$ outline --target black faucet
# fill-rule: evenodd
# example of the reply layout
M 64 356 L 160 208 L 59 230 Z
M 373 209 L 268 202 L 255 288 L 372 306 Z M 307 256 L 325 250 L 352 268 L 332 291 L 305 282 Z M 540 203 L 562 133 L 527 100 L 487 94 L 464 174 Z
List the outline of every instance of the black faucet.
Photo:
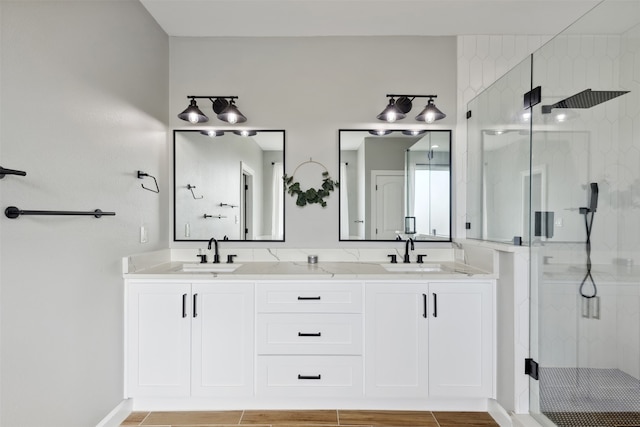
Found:
M 208 249 L 211 250 L 212 248 L 212 243 L 214 243 L 214 256 L 213 263 L 220 263 L 218 248 L 218 241 L 214 238 L 212 237 L 209 241 L 208 245 Z
M 414 250 L 414 242 L 412 238 L 408 238 L 405 245 L 405 253 L 403 259 L 403 263 L 410 263 L 409 248 L 409 246 L 410 244 L 411 250 Z

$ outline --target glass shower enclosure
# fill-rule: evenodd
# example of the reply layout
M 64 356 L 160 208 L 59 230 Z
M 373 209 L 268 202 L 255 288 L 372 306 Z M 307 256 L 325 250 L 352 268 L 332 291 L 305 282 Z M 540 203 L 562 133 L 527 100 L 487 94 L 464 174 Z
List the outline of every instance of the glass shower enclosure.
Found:
M 530 356 L 538 365 L 538 379 L 530 379 L 530 411 L 543 426 L 640 426 L 640 1 L 605 0 L 566 30 L 547 43 L 469 103 L 468 138 L 467 221 L 473 226 L 467 230 L 467 238 L 507 243 L 521 242 L 529 251 L 530 325 Z

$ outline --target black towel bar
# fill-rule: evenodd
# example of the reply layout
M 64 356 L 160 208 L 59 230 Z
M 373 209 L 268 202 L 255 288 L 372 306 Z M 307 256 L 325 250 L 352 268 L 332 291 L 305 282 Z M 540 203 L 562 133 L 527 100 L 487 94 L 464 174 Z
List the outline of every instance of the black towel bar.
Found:
M 13 219 L 17 218 L 21 215 L 52 215 L 75 216 L 93 216 L 96 218 L 100 218 L 103 216 L 116 216 L 115 212 L 104 212 L 99 209 L 92 211 L 87 212 L 83 211 L 61 211 L 39 210 L 22 210 L 14 206 L 10 206 L 5 209 L 5 215 L 9 218 Z
M 0 166 L 0 179 L 4 178 L 6 174 L 7 175 L 13 175 L 26 176 L 26 172 L 18 170 L 8 169 L 4 168 Z

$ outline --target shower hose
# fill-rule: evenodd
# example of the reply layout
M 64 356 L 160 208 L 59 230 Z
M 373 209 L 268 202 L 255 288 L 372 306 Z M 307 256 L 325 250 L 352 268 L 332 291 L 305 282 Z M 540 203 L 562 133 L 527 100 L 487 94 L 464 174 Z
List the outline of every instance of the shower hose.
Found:
M 586 244 L 587 264 L 586 262 L 587 271 L 580 285 L 579 290 L 581 296 L 585 298 L 592 298 L 596 297 L 597 293 L 597 287 L 591 273 L 592 264 L 591 261 L 591 243 L 590 238 L 594 219 L 595 211 L 587 210 L 584 214 L 585 221 L 586 235 Z M 591 283 L 594 291 L 590 294 L 586 294 L 584 289 L 588 279 Z

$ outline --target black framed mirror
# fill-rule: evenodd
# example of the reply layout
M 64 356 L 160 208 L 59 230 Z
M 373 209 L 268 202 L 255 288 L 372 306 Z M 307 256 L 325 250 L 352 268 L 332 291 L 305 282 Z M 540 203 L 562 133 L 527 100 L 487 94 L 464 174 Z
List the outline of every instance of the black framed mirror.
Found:
M 173 213 L 174 241 L 207 241 L 213 237 L 219 240 L 242 241 L 284 241 L 284 189 L 283 185 L 285 136 L 285 130 L 197 130 L 174 130 L 173 159 L 174 209 Z
M 339 225 L 339 241 L 389 241 L 410 238 L 421 241 L 451 241 L 451 130 L 445 130 L 359 130 L 345 129 L 339 131 L 340 192 Z

